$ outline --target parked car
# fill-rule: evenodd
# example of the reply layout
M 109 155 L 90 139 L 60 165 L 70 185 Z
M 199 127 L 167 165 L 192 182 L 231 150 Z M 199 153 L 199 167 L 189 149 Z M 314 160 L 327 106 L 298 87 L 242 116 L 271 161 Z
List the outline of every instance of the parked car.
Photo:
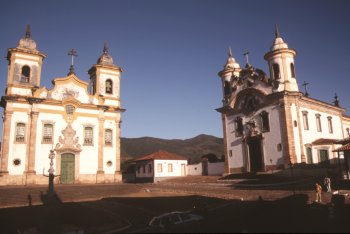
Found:
M 159 229 L 163 229 L 167 230 L 176 228 L 180 228 L 191 224 L 198 221 L 203 220 L 203 217 L 199 215 L 190 213 L 177 211 L 173 211 L 173 212 L 163 214 L 152 218 L 150 222 L 149 221 L 149 226 L 152 228 Z

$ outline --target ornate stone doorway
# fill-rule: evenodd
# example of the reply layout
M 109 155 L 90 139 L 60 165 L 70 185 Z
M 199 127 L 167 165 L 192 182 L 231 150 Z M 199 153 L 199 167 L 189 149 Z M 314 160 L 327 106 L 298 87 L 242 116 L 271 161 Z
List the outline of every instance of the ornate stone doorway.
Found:
M 264 160 L 262 149 L 262 141 L 261 137 L 257 136 L 253 137 L 251 137 L 247 140 L 248 150 L 248 155 L 249 161 L 248 159 L 249 164 L 248 169 L 249 172 L 253 172 L 264 171 Z

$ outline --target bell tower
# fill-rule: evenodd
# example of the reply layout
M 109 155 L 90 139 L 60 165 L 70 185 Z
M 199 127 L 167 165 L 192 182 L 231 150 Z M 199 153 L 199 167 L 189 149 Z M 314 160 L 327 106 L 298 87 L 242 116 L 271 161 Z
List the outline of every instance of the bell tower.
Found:
M 17 47 L 8 49 L 7 57 L 8 63 L 8 73 L 6 95 L 17 95 L 31 97 L 36 89 L 40 87 L 41 71 L 43 61 L 46 55 L 37 50 L 37 46 L 35 41 L 31 39 L 31 34 L 30 27 L 31 26 L 27 25 L 25 37 L 20 39 Z
M 275 86 L 274 91 L 278 92 L 285 91 L 298 92 L 298 86 L 296 80 L 294 65 L 294 59 L 296 55 L 296 51 L 293 49 L 289 49 L 287 44 L 285 43 L 280 35 L 277 25 L 276 24 L 275 31 L 275 39 L 273 44 L 270 48 L 269 52 L 265 54 L 264 59 L 267 60 L 270 72 L 270 76 L 273 80 L 276 85 Z
M 97 64 L 93 65 L 88 72 L 90 79 L 90 94 L 97 96 L 102 103 L 103 99 L 103 104 L 110 106 L 116 107 L 120 107 L 120 77 L 122 72 L 121 68 L 114 64 L 113 59 L 108 52 L 108 46 L 105 42 L 103 50 L 103 54 L 98 58 Z
M 239 64 L 232 55 L 231 47 L 230 49 L 229 47 L 228 58 L 226 64 L 224 65 L 224 69 L 219 72 L 218 74 L 221 79 L 222 83 L 223 97 L 223 103 L 226 104 L 231 95 L 232 89 L 231 84 L 231 80 L 234 76 L 238 77 L 241 70 Z

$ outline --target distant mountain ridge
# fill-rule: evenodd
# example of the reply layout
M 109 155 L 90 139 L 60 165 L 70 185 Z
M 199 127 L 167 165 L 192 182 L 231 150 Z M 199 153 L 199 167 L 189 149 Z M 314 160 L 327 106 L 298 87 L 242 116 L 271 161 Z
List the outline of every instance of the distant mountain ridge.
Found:
M 220 159 L 224 154 L 223 149 L 223 138 L 219 138 L 214 136 L 202 134 L 195 137 L 183 140 L 177 139 L 172 139 L 170 140 L 151 137 L 129 138 L 121 138 L 121 162 L 131 159 L 147 155 L 155 152 L 159 150 L 164 150 L 180 155 L 187 157 L 189 159 L 189 163 L 195 163 L 200 161 L 200 157 L 209 153 L 214 154 Z

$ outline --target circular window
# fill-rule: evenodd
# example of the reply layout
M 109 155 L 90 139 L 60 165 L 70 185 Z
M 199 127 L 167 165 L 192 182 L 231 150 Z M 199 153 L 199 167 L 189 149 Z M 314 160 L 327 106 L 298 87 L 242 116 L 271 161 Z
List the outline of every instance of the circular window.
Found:
M 107 161 L 106 165 L 109 167 L 113 166 L 112 165 L 112 161 Z
M 21 164 L 21 160 L 19 159 L 15 159 L 14 158 L 13 163 L 15 166 L 19 166 Z

